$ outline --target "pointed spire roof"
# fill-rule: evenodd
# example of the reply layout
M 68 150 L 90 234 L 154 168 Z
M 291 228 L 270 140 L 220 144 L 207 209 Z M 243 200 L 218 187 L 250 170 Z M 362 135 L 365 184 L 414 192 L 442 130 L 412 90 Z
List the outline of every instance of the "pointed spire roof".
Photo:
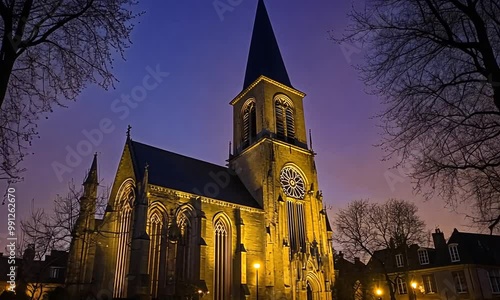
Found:
M 292 86 L 283 61 L 275 35 L 263 0 L 259 0 L 257 10 L 253 31 L 247 65 L 243 89 L 245 89 L 259 77 L 263 75 L 290 87 Z
M 89 184 L 98 184 L 97 165 L 97 153 L 95 153 L 94 156 L 92 164 L 87 176 L 86 181 L 85 179 L 84 185 Z

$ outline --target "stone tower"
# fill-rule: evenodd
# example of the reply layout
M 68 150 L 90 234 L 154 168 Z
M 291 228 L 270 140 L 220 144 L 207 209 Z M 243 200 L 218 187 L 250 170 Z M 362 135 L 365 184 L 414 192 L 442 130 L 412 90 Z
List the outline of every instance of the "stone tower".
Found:
M 67 272 L 66 281 L 69 291 L 72 295 L 84 294 L 90 291 L 90 287 L 93 279 L 93 272 L 95 253 L 95 221 L 98 183 L 97 164 L 97 153 L 93 159 L 91 167 L 83 184 L 83 194 L 79 200 L 80 211 L 74 226 L 72 234 L 73 238 L 71 244 Z
M 333 283 L 333 257 L 331 245 L 331 230 L 327 229 L 328 220 L 323 206 L 321 193 L 318 189 L 317 175 L 314 158 L 315 154 L 308 146 L 303 106 L 304 93 L 293 87 L 284 64 L 263 0 L 259 0 L 244 82 L 243 91 L 229 103 L 233 106 L 233 153 L 229 159 L 230 167 L 235 170 L 246 187 L 264 210 L 266 234 L 265 257 L 262 263 L 262 290 L 271 300 L 286 294 L 286 299 L 326 299 L 331 296 L 331 287 Z

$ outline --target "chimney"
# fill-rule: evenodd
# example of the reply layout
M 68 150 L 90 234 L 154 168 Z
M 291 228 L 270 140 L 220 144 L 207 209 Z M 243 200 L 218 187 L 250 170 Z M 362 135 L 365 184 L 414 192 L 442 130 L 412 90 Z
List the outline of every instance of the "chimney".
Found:
M 447 247 L 446 246 L 446 240 L 445 240 L 443 232 L 441 232 L 439 228 L 435 228 L 435 233 L 432 233 L 432 236 L 435 249 L 439 249 Z
M 344 255 L 342 251 L 339 251 L 338 256 L 341 260 L 342 259 L 344 258 Z

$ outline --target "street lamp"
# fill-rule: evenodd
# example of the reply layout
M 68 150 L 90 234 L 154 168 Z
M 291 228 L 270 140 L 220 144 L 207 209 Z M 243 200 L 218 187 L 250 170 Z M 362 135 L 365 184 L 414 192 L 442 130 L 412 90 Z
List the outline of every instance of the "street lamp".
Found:
M 378 299 L 382 299 L 381 295 L 383 294 L 382 290 L 379 288 L 378 287 L 375 291 L 376 295 L 379 296 Z
M 260 264 L 255 262 L 254 267 L 256 270 L 256 300 L 258 300 L 259 299 L 258 294 L 258 271 L 260 268 Z
M 412 280 L 411 285 L 413 291 L 414 299 L 416 300 L 417 298 L 416 290 L 417 286 L 417 284 L 414 280 L 413 282 Z

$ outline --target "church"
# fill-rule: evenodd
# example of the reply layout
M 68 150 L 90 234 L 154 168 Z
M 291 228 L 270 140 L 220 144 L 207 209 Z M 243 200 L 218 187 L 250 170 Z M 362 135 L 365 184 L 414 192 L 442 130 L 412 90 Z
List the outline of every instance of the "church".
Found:
M 104 215 L 100 220 L 95 218 L 98 180 L 96 155 L 86 178 L 79 216 L 74 229 L 68 266 L 66 284 L 75 299 L 79 295 L 107 290 L 115 299 L 211 299 L 218 300 L 241 299 L 265 299 L 322 300 L 331 299 L 334 280 L 332 233 L 318 184 L 315 154 L 308 142 L 303 105 L 305 94 L 292 86 L 263 0 L 259 0 L 258 4 L 242 91 L 228 103 L 233 106 L 233 140 L 227 166 L 217 165 L 158 148 L 133 140 L 129 129 Z

